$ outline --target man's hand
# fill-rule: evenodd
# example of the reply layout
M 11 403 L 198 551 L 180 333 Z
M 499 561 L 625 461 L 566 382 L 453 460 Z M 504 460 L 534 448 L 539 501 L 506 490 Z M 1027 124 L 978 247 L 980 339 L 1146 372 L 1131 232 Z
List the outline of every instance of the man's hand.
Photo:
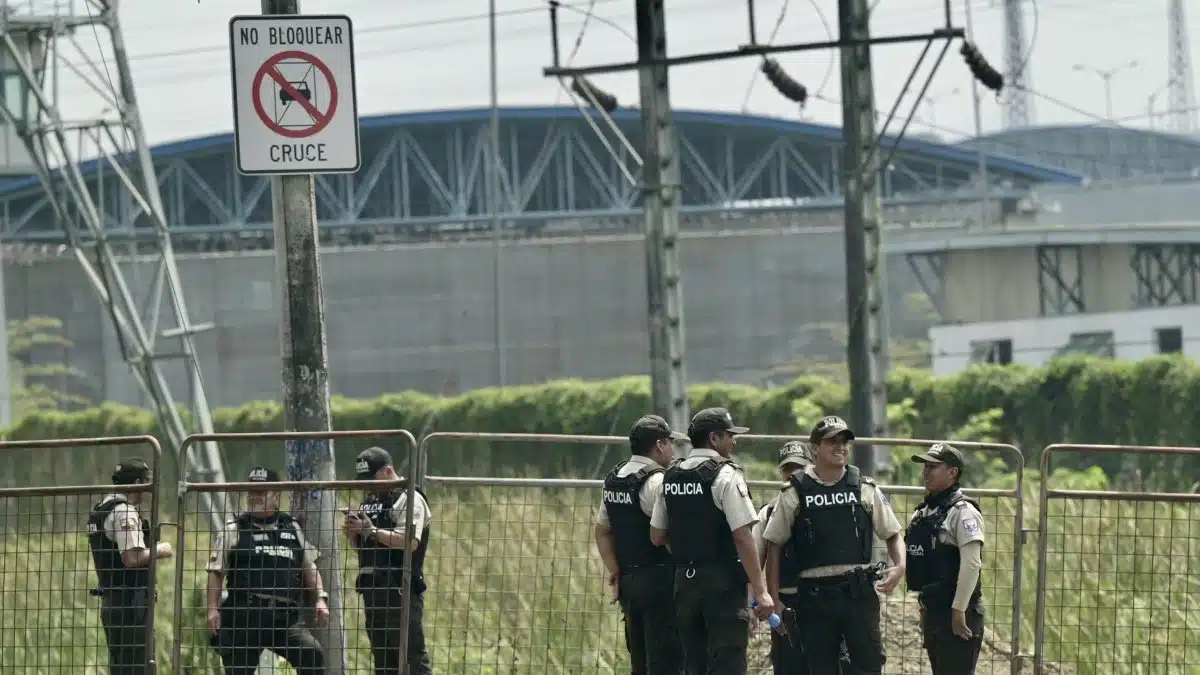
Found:
M 360 535 L 366 530 L 370 528 L 370 521 L 357 512 L 351 511 L 346 514 L 343 525 L 343 529 L 347 536 L 351 534 Z
M 221 625 L 220 611 L 217 609 L 212 609 L 208 611 L 207 618 L 207 626 L 209 636 L 214 636 L 219 632 Z
M 951 628 L 953 633 L 960 638 L 964 640 L 970 640 L 974 635 L 967 625 L 965 612 L 955 609 L 953 609 L 951 619 Z
M 315 615 L 316 621 L 319 625 L 324 626 L 328 625 L 329 615 L 329 609 L 325 600 L 323 599 L 318 599 L 315 605 Z
M 156 545 L 156 557 L 160 559 L 169 558 L 173 556 L 173 549 L 170 543 L 166 542 L 161 542 Z
M 610 572 L 607 577 L 607 584 L 611 589 L 611 603 L 613 604 L 618 603 L 620 591 L 619 572 Z
M 890 594 L 897 586 L 903 577 L 905 572 L 904 567 L 890 567 L 883 572 L 883 578 L 876 585 L 876 590 L 884 594 Z
M 771 614 L 775 612 L 775 603 L 770 594 L 764 591 L 756 597 L 756 605 L 753 610 L 755 615 L 762 620 L 766 620 Z

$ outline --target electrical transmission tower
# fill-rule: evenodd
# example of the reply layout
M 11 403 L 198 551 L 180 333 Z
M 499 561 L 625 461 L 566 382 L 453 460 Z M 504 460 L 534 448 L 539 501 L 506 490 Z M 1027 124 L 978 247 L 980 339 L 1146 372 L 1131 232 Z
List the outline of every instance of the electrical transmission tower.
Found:
M 1003 109 L 1005 128 L 1010 129 L 1025 128 L 1033 125 L 1034 117 L 1033 103 L 1029 91 L 1031 84 L 1030 70 L 1031 66 L 1031 52 L 1025 30 L 1024 15 L 1022 9 L 1023 0 L 1004 0 L 1005 38 L 1005 79 L 1007 94 Z
M 0 0 L 0 71 L 5 78 L 0 113 L 9 133 L 16 133 L 28 154 L 26 170 L 40 178 L 49 204 L 69 246 L 110 318 L 125 359 L 152 407 L 169 446 L 177 450 L 188 433 L 161 362 L 167 358 L 179 359 L 185 368 L 196 426 L 201 433 L 213 433 L 212 423 L 192 335 L 211 326 L 198 326 L 190 322 L 156 177 L 139 112 L 115 0 Z M 179 462 L 180 471 L 188 470 L 193 480 L 225 481 L 220 452 L 215 443 L 196 444 Z M 134 227 L 146 234 L 136 255 L 119 256 L 107 238 L 115 222 L 131 214 Z M 122 269 L 149 265 L 155 272 L 148 302 L 141 302 Z M 227 509 L 219 497 L 201 492 L 213 529 L 221 527 Z M 115 192 L 88 185 L 84 171 L 101 173 Z
M 1196 131 L 1196 99 L 1185 11 L 1184 0 L 1170 0 L 1168 14 L 1169 71 L 1168 98 L 1168 108 L 1170 131 L 1181 134 L 1190 134 Z

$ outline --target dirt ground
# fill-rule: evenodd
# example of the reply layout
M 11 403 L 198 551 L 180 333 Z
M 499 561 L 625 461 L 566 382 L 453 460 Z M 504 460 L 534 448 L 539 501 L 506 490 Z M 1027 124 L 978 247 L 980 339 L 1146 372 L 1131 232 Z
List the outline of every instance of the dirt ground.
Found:
M 918 625 L 919 619 L 918 610 L 914 603 L 891 601 L 883 604 L 883 630 L 887 662 L 884 669 L 885 675 L 929 675 L 930 671 L 927 662 Z M 1010 645 L 985 632 L 984 642 L 975 675 L 1011 675 Z M 757 628 L 752 637 L 749 653 L 749 674 L 754 675 L 768 675 L 772 672 L 769 660 L 770 637 L 768 628 L 763 624 Z M 1071 671 L 1052 664 L 1046 664 L 1046 674 L 1070 675 Z M 1032 673 L 1032 664 L 1027 664 L 1023 672 Z

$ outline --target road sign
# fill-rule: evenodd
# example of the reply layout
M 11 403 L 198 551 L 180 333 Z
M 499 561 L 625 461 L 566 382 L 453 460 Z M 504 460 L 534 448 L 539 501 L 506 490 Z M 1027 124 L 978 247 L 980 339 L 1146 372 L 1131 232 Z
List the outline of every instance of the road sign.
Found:
M 342 15 L 234 16 L 229 23 L 237 169 L 244 174 L 348 173 L 358 171 L 361 161 L 351 18 Z

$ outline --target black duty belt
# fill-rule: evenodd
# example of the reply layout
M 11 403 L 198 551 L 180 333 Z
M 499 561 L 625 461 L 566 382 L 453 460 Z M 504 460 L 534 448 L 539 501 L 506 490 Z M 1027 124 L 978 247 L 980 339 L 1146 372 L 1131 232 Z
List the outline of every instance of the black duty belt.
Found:
M 299 608 L 299 603 L 291 599 L 266 594 L 252 593 L 239 593 L 230 595 L 235 607 L 250 607 L 266 609 L 283 609 L 287 610 Z

